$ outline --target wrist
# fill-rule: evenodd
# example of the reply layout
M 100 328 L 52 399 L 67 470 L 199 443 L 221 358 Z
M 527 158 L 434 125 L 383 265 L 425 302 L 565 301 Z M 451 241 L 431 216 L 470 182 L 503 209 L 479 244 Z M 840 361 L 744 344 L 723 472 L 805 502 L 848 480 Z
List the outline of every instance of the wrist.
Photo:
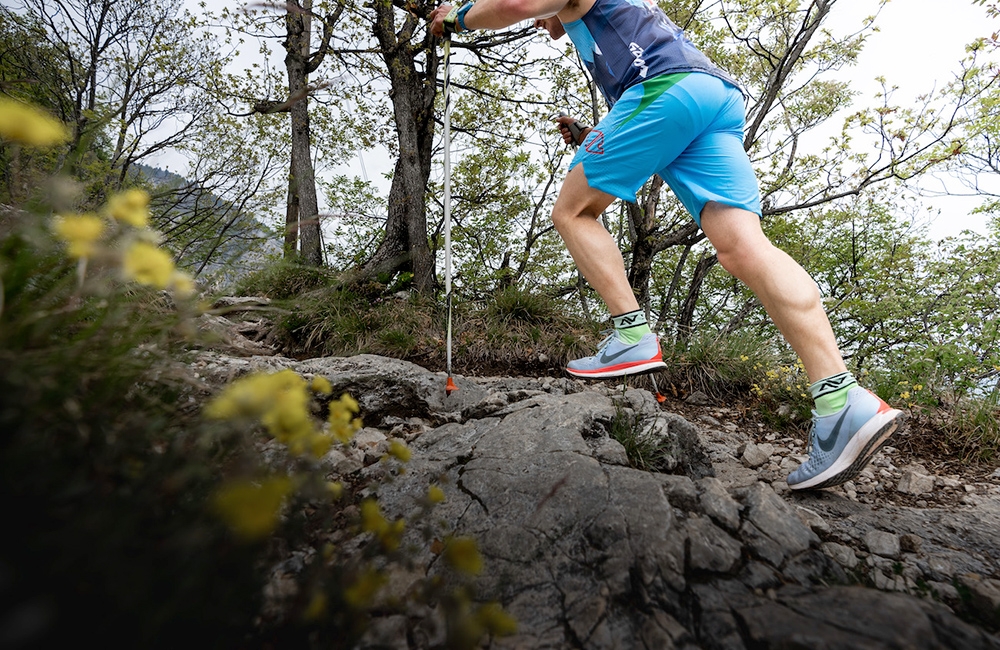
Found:
M 467 32 L 474 31 L 467 26 L 465 21 L 466 15 L 473 6 L 475 2 L 469 1 L 459 8 L 456 14 L 456 21 L 462 32 Z

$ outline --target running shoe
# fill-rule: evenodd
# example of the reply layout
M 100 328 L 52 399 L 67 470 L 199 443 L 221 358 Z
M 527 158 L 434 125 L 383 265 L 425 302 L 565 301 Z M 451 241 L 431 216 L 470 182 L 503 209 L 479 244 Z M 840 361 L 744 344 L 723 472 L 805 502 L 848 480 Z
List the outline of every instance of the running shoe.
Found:
M 619 339 L 617 331 L 613 331 L 600 343 L 597 355 L 570 361 L 567 365 L 567 372 L 573 376 L 587 378 L 606 378 L 637 374 L 651 371 L 667 367 L 663 361 L 658 339 L 654 333 L 647 333 L 636 344 L 629 344 Z
M 849 390 L 847 403 L 839 412 L 824 416 L 814 415 L 809 440 L 810 444 L 809 458 L 788 476 L 787 481 L 790 488 L 795 490 L 823 488 L 842 484 L 855 477 L 870 461 L 878 451 L 903 424 L 906 416 L 899 410 L 893 408 L 868 390 L 855 386 Z

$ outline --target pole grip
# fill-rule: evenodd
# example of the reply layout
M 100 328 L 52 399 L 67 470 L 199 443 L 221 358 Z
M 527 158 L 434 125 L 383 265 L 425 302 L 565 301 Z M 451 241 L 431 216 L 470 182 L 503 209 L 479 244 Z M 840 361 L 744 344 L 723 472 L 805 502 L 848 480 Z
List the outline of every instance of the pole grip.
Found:
M 586 127 L 578 121 L 573 122 L 565 125 L 569 130 L 573 139 L 572 145 L 575 149 L 580 143 L 580 137 Z M 558 117 L 563 117 L 567 116 L 566 111 L 560 111 Z

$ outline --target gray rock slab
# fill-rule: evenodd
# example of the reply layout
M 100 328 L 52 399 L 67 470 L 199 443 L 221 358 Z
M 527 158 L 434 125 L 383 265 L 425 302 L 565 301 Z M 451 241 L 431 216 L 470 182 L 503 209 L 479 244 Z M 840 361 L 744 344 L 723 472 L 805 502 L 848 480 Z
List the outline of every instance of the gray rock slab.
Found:
M 729 573 L 736 568 L 741 558 L 742 546 L 739 542 L 707 518 L 703 517 L 693 517 L 684 523 L 684 530 L 688 540 L 688 560 L 690 569 L 697 571 L 708 571 L 716 573 Z
M 699 499 L 702 511 L 720 525 L 731 532 L 738 530 L 740 523 L 740 514 L 741 506 L 731 495 L 719 479 L 712 477 L 706 477 L 696 482 L 699 492 Z
M 791 507 L 768 486 L 762 483 L 756 483 L 747 490 L 743 501 L 746 509 L 745 520 L 780 547 L 783 558 L 804 551 L 812 544 L 819 544 L 819 539 L 809 528 L 804 525 Z

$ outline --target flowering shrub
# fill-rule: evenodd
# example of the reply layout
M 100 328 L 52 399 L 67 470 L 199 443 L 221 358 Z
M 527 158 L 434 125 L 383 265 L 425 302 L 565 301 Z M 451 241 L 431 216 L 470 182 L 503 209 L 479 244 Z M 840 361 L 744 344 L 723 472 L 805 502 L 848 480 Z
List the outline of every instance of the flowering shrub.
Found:
M 348 395 L 333 398 L 331 383 L 321 376 L 307 380 L 291 371 L 251 376 L 235 381 L 202 409 L 190 408 L 195 395 L 182 373 L 173 372 L 177 355 L 185 353 L 197 314 L 194 280 L 177 268 L 149 224 L 149 196 L 134 188 L 111 196 L 104 205 L 84 210 L 36 204 L 30 212 L 7 208 L 0 216 L 0 367 L 0 490 L 10 507 L 11 533 L 0 537 L 0 594 L 12 612 L 35 612 L 26 621 L 24 645 L 55 648 L 85 637 L 113 646 L 170 648 L 192 643 L 218 648 L 276 643 L 348 646 L 362 634 L 372 608 L 416 607 L 421 598 L 442 600 L 452 647 L 471 647 L 485 635 L 509 632 L 514 624 L 497 605 L 475 606 L 465 578 L 483 565 L 473 542 L 425 525 L 447 541 L 439 553 L 456 576 L 449 581 L 428 577 L 423 588 L 405 596 L 385 593 L 392 568 L 413 565 L 407 535 L 445 496 L 439 486 L 430 485 L 421 512 L 412 521 L 388 520 L 375 500 L 357 503 L 351 486 L 326 479 L 317 460 L 336 445 L 348 445 L 360 425 L 358 404 Z M 0 99 L 0 139 L 10 147 L 48 147 L 66 141 L 63 125 L 28 106 Z M 271 609 L 265 594 L 271 572 L 293 549 L 310 559 L 308 568 L 295 576 L 294 596 Z M 286 448 L 290 461 L 282 471 L 263 466 L 255 448 L 262 432 Z M 402 441 L 392 441 L 384 462 L 399 472 L 411 453 Z

